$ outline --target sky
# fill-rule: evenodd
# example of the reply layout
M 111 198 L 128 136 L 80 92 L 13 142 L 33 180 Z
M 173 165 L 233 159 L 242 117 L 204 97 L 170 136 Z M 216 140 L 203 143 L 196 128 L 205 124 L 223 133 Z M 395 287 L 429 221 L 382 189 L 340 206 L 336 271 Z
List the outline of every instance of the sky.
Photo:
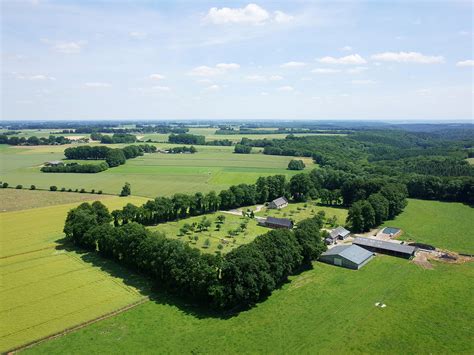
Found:
M 1 0 L 1 120 L 178 119 L 227 119 L 404 120 L 473 120 L 473 83 L 474 58 L 473 51 L 473 2 L 469 1 L 215 1 L 131 1 Z

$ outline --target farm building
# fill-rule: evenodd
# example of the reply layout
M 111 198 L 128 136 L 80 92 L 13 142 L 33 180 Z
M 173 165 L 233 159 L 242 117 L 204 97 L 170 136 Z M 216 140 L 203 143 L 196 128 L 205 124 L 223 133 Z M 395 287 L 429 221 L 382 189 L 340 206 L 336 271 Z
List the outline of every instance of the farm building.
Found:
M 65 164 L 62 162 L 64 161 L 47 161 L 49 162 L 45 162 L 44 165 L 47 166 L 56 166 Z
M 373 252 L 381 253 L 405 258 L 409 258 L 413 256 L 416 250 L 416 247 L 405 245 L 400 244 L 393 242 L 384 241 L 376 239 L 359 237 L 353 241 L 353 244 L 360 246 Z
M 356 245 L 340 245 L 334 247 L 323 253 L 319 259 L 321 261 L 330 264 L 344 267 L 357 270 L 366 264 L 373 258 L 374 254 L 371 252 L 363 248 Z
M 281 209 L 287 206 L 288 206 L 288 202 L 286 198 L 284 197 L 280 197 L 274 200 L 269 203 L 268 208 L 275 209 Z
M 392 227 L 386 227 L 381 231 L 379 233 L 380 237 L 385 238 L 394 238 L 398 237 L 401 233 L 401 229 Z
M 261 221 L 260 224 L 267 227 L 276 229 L 281 228 L 292 229 L 293 227 L 293 222 L 290 220 L 285 218 L 281 218 L 267 217 L 266 219 Z

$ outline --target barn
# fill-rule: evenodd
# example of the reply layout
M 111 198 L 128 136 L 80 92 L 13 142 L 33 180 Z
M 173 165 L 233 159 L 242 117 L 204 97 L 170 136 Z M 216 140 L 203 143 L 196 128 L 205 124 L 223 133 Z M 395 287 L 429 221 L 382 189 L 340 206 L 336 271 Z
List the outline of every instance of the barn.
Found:
M 355 244 L 369 250 L 373 252 L 381 253 L 399 257 L 408 258 L 413 257 L 417 248 L 412 246 L 407 245 L 403 245 L 395 242 L 390 242 L 376 239 L 359 237 L 352 242 Z
M 288 202 L 286 198 L 284 197 L 280 197 L 274 200 L 269 203 L 268 208 L 275 209 L 281 209 L 287 206 L 288 206 Z
M 263 221 L 262 220 L 261 224 L 267 227 L 276 229 L 283 228 L 288 229 L 292 229 L 293 227 L 293 223 L 291 220 L 284 218 L 280 218 L 268 217 Z
M 340 245 L 332 248 L 325 252 L 320 256 L 319 261 L 334 265 L 340 266 L 351 269 L 358 270 L 366 264 L 373 258 L 374 254 L 371 252 L 363 248 L 356 245 Z

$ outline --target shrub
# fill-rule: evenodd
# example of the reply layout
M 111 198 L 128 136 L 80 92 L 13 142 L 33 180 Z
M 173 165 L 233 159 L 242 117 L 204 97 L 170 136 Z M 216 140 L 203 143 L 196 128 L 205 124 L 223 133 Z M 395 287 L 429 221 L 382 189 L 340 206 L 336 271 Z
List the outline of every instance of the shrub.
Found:
M 79 192 L 79 190 L 77 188 L 73 191 L 75 192 Z
M 95 189 L 92 189 L 91 192 L 91 194 L 94 194 L 95 193 Z
M 70 188 L 66 191 L 71 192 L 72 192 L 72 189 Z
M 3 188 L 6 188 L 10 185 L 6 182 L 4 182 L 2 185 Z
M 36 190 L 36 186 L 35 185 L 31 185 L 30 188 L 30 190 Z
M 82 189 L 78 192 L 82 193 L 85 193 L 86 192 L 84 188 L 80 188 Z
M 102 194 L 102 190 L 100 190 L 99 189 L 98 194 Z
M 20 184 L 16 186 L 16 189 L 21 189 L 24 187 Z
M 288 165 L 288 169 L 291 170 L 303 170 L 305 167 L 305 165 L 303 161 L 301 160 L 291 160 Z
M 126 182 L 122 189 L 121 194 L 120 192 L 120 196 L 124 197 L 125 196 L 129 196 L 131 193 L 131 187 L 129 183 L 127 182 Z
M 50 187 L 50 191 L 57 191 L 57 186 L 53 186 L 55 185 L 51 186 Z
M 65 186 L 64 188 L 63 186 L 61 189 L 61 192 L 65 192 L 66 190 Z

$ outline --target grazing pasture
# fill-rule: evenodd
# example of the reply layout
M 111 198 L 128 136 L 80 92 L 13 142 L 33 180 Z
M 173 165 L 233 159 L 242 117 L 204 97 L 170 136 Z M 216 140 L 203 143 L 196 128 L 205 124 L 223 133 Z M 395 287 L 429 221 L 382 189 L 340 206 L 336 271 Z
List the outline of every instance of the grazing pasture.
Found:
M 439 248 L 446 249 L 453 251 L 474 254 L 474 236 L 472 231 L 474 230 L 474 208 L 460 203 L 409 199 L 408 204 L 404 211 L 393 220 L 385 222 L 384 226 L 392 226 L 400 228 L 404 231 L 400 239 L 405 240 L 412 240 L 433 245 Z
M 472 286 L 466 288 L 466 280 L 474 276 L 474 264 L 452 265 L 437 263 L 434 269 L 427 271 L 406 260 L 387 256 L 378 256 L 362 270 L 355 271 L 319 263 L 314 263 L 314 269 L 292 278 L 291 282 L 276 291 L 264 302 L 249 310 L 228 318 L 220 318 L 162 294 L 156 294 L 153 299 L 126 312 L 32 348 L 27 352 L 40 354 L 61 353 L 107 353 L 116 348 L 125 353 L 145 352 L 175 353 L 178 348 L 181 353 L 235 354 L 240 353 L 270 353 L 277 354 L 300 353 L 437 353 L 473 353 L 473 343 L 465 340 L 471 338 L 471 321 L 474 316 L 474 306 L 472 298 Z M 387 304 L 386 308 L 374 307 L 377 302 Z
M 13 147 L 1 146 L 0 151 L 2 162 L 0 169 L 0 176 L 11 185 L 21 184 L 26 187 L 34 184 L 39 188 L 47 188 L 51 185 L 68 189 L 85 188 L 88 192 L 92 189 L 101 190 L 105 193 L 118 194 L 124 183 L 129 182 L 132 186 L 132 194 L 146 197 L 168 196 L 178 192 L 191 193 L 198 191 L 205 192 L 227 188 L 231 185 L 241 183 L 254 183 L 258 177 L 271 175 L 282 174 L 292 176 L 296 172 L 287 170 L 287 166 L 292 157 L 278 156 L 271 156 L 259 154 L 256 150 L 255 154 L 233 154 L 233 147 L 199 146 L 197 154 L 148 154 L 144 156 L 129 160 L 123 165 L 97 174 L 43 173 L 39 170 L 41 165 L 47 161 L 64 159 L 63 150 L 69 146 L 53 146 Z M 305 162 L 308 170 L 315 167 L 309 158 Z M 172 147 L 172 144 L 160 144 L 160 148 Z M 110 145 L 118 148 L 122 145 Z
M 121 270 L 115 265 L 110 265 L 102 260 L 87 258 L 87 262 L 83 260 L 83 256 L 76 252 L 64 250 L 57 241 L 63 237 L 62 230 L 67 212 L 80 202 L 0 213 L 0 277 L 1 281 L 0 302 L 0 348 L 1 352 L 90 320 L 142 299 L 145 287 L 142 281 L 123 272 L 124 277 L 111 276 L 109 269 Z M 109 197 L 102 200 L 109 208 L 119 208 L 126 202 L 142 203 L 146 200 L 142 198 L 129 198 Z M 27 193 L 36 193 L 36 191 L 23 191 Z M 141 283 L 140 291 L 136 286 Z

